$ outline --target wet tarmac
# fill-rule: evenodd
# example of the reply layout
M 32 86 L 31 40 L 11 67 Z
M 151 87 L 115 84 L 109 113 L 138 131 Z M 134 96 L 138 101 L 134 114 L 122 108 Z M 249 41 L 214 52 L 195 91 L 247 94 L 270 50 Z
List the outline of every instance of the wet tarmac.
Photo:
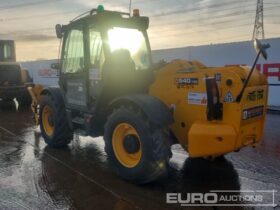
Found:
M 32 113 L 27 109 L 18 111 L 13 108 L 0 109 L 0 209 L 113 209 L 117 210 L 130 209 L 198 209 L 202 207 L 183 207 L 178 204 L 166 204 L 166 193 L 179 193 L 208 192 L 212 190 L 218 190 L 226 193 L 230 190 L 240 195 L 239 191 L 277 191 L 274 198 L 276 204 L 280 204 L 280 133 L 279 129 L 280 115 L 274 114 L 268 115 L 264 140 L 257 148 L 246 148 L 237 153 L 232 153 L 213 161 L 201 159 L 190 159 L 187 154 L 178 146 L 173 146 L 173 157 L 170 162 L 169 176 L 154 183 L 138 186 L 124 181 L 115 175 L 108 165 L 102 138 L 87 138 L 76 136 L 68 148 L 58 150 L 47 147 L 39 133 L 38 128 L 33 124 Z M 227 207 L 227 209 L 267 209 L 267 207 Z M 226 209 L 219 207 L 205 207 L 205 209 Z

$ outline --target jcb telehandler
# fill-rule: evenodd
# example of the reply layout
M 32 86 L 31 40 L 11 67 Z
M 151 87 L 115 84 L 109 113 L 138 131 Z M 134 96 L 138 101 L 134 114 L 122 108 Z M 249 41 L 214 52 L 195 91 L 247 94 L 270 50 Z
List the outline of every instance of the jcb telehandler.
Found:
M 247 67 L 225 67 L 209 68 L 197 61 L 175 60 L 169 63 L 153 64 L 147 32 L 149 21 L 148 17 L 140 16 L 138 10 L 134 10 L 133 16 L 125 13 L 105 10 L 101 5 L 88 13 L 78 17 L 66 25 L 56 25 L 57 38 L 62 39 L 62 46 L 60 62 L 51 66 L 59 71 L 59 87 L 42 89 L 39 84 L 29 91 L 33 97 L 33 110 L 40 125 L 42 136 L 48 145 L 54 147 L 62 147 L 68 145 L 73 138 L 73 133 L 91 137 L 104 136 L 105 146 L 109 161 L 115 172 L 125 179 L 137 183 L 146 183 L 154 180 L 165 173 L 167 164 L 171 156 L 171 144 L 180 143 L 188 152 L 190 157 L 216 157 L 242 148 L 249 145 L 254 146 L 259 142 L 263 134 L 267 103 L 268 85 L 265 76 L 258 71 L 254 71 L 255 65 L 260 55 L 266 55 L 265 49 L 270 46 L 257 42 L 258 56 L 251 70 Z

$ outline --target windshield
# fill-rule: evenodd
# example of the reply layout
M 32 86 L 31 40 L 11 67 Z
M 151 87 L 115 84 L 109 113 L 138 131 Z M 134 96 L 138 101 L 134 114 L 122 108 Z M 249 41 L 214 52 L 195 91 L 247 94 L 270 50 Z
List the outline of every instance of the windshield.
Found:
M 122 49 L 128 50 L 133 61 L 134 61 L 136 68 L 136 70 L 139 70 L 148 69 L 150 65 L 150 57 L 146 41 L 143 33 L 140 31 L 136 29 L 122 28 L 118 27 L 114 27 L 114 28 L 108 30 L 108 39 L 111 52 Z

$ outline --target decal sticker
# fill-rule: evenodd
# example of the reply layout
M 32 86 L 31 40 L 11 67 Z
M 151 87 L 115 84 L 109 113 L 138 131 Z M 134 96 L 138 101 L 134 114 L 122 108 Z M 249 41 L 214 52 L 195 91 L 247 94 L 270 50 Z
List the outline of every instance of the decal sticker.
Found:
M 232 94 L 231 91 L 228 91 L 224 99 L 224 103 L 225 102 L 231 103 L 234 102 L 234 99 Z
M 263 99 L 264 91 L 265 90 L 256 90 L 258 91 L 253 91 L 249 93 L 248 92 L 247 100 L 252 101 L 260 100 Z
M 259 107 L 248 108 L 250 109 L 243 110 L 243 120 L 245 120 L 256 117 L 261 116 L 263 115 L 264 111 L 264 106 L 257 106 Z
M 198 78 L 176 78 L 175 81 L 177 85 L 177 88 L 187 88 L 194 85 L 198 85 L 198 80 L 199 82 Z
M 260 100 L 264 98 L 264 90 L 258 90 L 257 93 L 257 99 Z
M 205 93 L 189 92 L 188 95 L 188 104 L 199 105 L 207 105 L 207 94 Z

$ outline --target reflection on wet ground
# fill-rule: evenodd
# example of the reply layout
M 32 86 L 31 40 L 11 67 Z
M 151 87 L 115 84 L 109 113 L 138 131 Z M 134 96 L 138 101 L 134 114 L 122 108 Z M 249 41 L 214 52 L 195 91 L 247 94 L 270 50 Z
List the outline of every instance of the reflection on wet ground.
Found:
M 181 209 L 178 204 L 166 204 L 166 193 L 208 192 L 212 190 L 276 190 L 280 193 L 280 149 L 278 125 L 280 121 L 280 115 L 269 115 L 264 140 L 256 149 L 247 148 L 238 153 L 229 154 L 224 158 L 220 158 L 213 162 L 202 159 L 192 159 L 178 146 L 173 147 L 173 157 L 170 162 L 169 177 L 143 186 L 134 185 L 122 180 L 113 173 L 108 165 L 102 138 L 86 138 L 77 136 L 68 148 L 56 150 L 46 146 L 37 128 L 33 124 L 32 113 L 28 110 L 4 109 L 0 113 L 0 209 Z M 275 201 L 280 202 L 279 194 L 276 194 Z

